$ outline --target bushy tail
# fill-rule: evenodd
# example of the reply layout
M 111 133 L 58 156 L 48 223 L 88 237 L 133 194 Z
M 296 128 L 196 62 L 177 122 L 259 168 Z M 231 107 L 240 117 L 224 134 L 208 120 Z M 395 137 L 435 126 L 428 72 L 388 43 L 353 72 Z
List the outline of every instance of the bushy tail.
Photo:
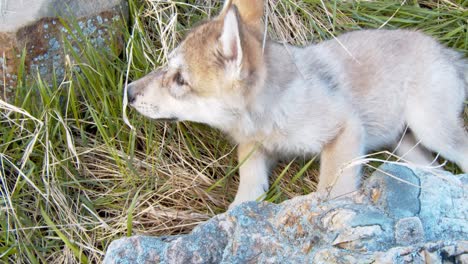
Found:
M 454 65 L 455 69 L 457 72 L 457 77 L 462 79 L 464 85 L 465 97 L 464 99 L 468 98 L 468 59 L 463 57 L 462 53 L 456 51 L 451 49 L 445 49 L 444 52 L 446 54 L 446 58 L 448 58 L 450 63 Z
M 463 74 L 465 83 L 465 98 L 468 98 L 468 62 L 466 62 L 464 66 L 465 66 L 463 70 L 464 70 Z
M 465 99 L 468 98 L 468 60 L 463 58 L 460 58 L 460 63 L 456 66 L 458 66 L 459 74 L 460 74 L 464 81 L 465 95 Z

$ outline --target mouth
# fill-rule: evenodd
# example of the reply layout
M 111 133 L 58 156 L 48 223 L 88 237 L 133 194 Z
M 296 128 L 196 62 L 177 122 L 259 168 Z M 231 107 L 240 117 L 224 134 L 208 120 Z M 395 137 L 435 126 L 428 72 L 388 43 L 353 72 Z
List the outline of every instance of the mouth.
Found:
M 178 120 L 178 118 L 174 117 L 170 117 L 172 118 L 158 118 L 154 119 L 155 121 L 162 122 L 177 122 Z

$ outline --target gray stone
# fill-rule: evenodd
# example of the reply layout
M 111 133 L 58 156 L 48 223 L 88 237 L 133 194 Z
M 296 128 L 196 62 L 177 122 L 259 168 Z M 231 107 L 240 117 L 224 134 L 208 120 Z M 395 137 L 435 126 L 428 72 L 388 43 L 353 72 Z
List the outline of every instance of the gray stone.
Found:
M 376 171 L 368 184 L 371 190 L 386 193 L 385 197 L 375 202 L 376 205 L 387 212 L 391 216 L 401 218 L 414 216 L 419 213 L 421 205 L 420 204 L 419 197 L 421 190 L 420 179 L 409 168 L 398 166 L 392 166 L 384 165 L 380 171 Z
M 458 255 L 456 258 L 456 262 L 459 263 L 464 264 L 468 264 L 468 254 L 461 254 L 463 255 Z
M 454 177 L 450 173 L 438 171 L 436 176 L 426 172 L 418 171 L 417 174 L 420 177 L 423 191 L 420 196 L 421 208 L 419 215 L 425 229 L 426 238 L 430 240 L 434 240 L 438 239 L 445 240 L 455 237 L 468 237 L 468 210 L 468 184 L 462 180 L 468 176 Z M 466 221 L 459 221 L 464 219 Z
M 468 233 L 466 212 L 468 208 L 465 176 L 455 176 L 445 172 L 430 173 L 394 165 L 386 165 L 379 168 L 384 172 L 376 172 L 364 183 L 362 192 L 346 197 L 329 200 L 324 195 L 316 193 L 291 199 L 278 205 L 267 203 L 248 202 L 240 205 L 200 225 L 187 235 L 162 237 L 138 236 L 116 240 L 109 246 L 104 263 L 298 263 L 438 263 L 466 261 Z M 394 181 L 393 176 L 403 180 L 412 187 L 407 188 Z M 418 206 L 405 204 L 409 201 L 414 203 Z M 398 194 L 403 197 L 398 204 Z
M 11 95 L 17 82 L 17 73 L 19 68 L 21 55 L 24 49 L 27 53 L 25 62 L 27 72 L 34 76 L 39 72 L 44 80 L 50 80 L 54 71 L 59 80 L 64 74 L 64 65 L 66 60 L 64 52 L 64 41 L 68 40 L 73 43 L 75 50 L 79 51 L 78 44 L 85 40 L 80 38 L 77 30 L 70 32 L 62 24 L 58 18 L 62 18 L 68 21 L 76 20 L 84 38 L 90 39 L 92 44 L 98 47 L 106 47 L 105 42 L 114 33 L 111 26 L 117 20 L 121 20 L 123 15 L 128 16 L 127 0 L 104 0 L 100 1 L 90 0 L 22 0 L 18 1 L 6 0 L 0 2 L 0 75 L 4 78 L 0 83 L 0 95 Z M 71 35 L 79 36 L 77 38 Z
M 110 10 L 124 3 L 120 0 L 102 0 L 98 1 L 92 0 L 19 0 L 15 1 L 11 0 L 2 1 L 0 17 L 0 32 L 15 32 L 19 29 L 25 26 L 33 23 L 45 17 L 68 17 L 72 16 L 77 17 L 84 17 L 100 13 L 107 10 Z
M 420 243 L 424 241 L 424 232 L 423 227 L 421 221 L 418 217 L 410 217 L 408 218 L 404 218 L 397 221 L 395 228 L 395 240 L 398 245 L 408 245 Z

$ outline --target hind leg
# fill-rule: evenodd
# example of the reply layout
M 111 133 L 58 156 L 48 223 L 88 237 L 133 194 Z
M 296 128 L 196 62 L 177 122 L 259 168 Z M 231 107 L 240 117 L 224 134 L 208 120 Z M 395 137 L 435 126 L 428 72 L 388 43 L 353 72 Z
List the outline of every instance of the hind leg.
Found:
M 465 172 L 468 172 L 468 135 L 463 126 L 461 119 L 457 118 L 457 115 L 452 115 L 443 111 L 437 113 L 431 112 L 419 112 L 413 111 L 408 119 L 408 123 L 415 136 L 420 139 L 424 146 L 435 152 L 439 153 L 445 158 L 458 164 L 461 169 Z
M 427 68 L 426 74 L 431 78 L 416 78 L 414 84 L 417 84 L 409 90 L 406 113 L 407 124 L 417 139 L 420 139 L 423 145 L 429 149 L 440 154 L 447 159 L 456 163 L 464 172 L 468 172 L 468 134 L 465 130 L 463 121 L 460 115 L 464 107 L 464 101 L 466 97 L 466 84 L 459 74 L 461 69 L 449 62 L 447 58 L 437 60 L 438 64 L 434 64 Z
M 439 165 L 429 150 L 423 146 L 421 142 L 417 140 L 411 132 L 406 132 L 403 136 L 399 143 L 395 148 L 395 152 L 399 158 L 411 164 L 423 166 L 435 166 Z

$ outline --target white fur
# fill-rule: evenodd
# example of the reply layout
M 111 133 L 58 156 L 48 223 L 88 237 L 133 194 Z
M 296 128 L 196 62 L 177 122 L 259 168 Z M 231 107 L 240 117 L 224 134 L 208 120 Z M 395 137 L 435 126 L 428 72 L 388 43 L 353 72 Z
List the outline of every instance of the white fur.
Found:
M 230 9 L 224 18 L 223 31 L 220 39 L 223 46 L 223 50 L 226 57 L 233 57 L 235 54 L 235 60 L 239 65 L 242 60 L 242 54 L 241 43 L 240 38 L 239 27 L 235 11 L 234 9 Z
M 264 195 L 268 188 L 268 169 L 277 158 L 321 153 L 321 170 L 318 191 L 329 191 L 332 197 L 344 195 L 357 189 L 360 177 L 360 167 L 348 165 L 354 160 L 369 151 L 385 147 L 393 147 L 398 143 L 407 125 L 411 131 L 413 139 L 405 138 L 397 152 L 418 163 L 430 163 L 430 155 L 426 149 L 437 152 L 458 164 L 464 171 L 468 173 L 468 136 L 460 116 L 466 94 L 466 65 L 457 53 L 442 46 L 433 39 L 419 32 L 397 30 L 391 31 L 373 30 L 352 32 L 339 37 L 339 42 L 333 39 L 314 46 L 301 48 L 269 42 L 266 46 L 263 61 L 266 73 L 257 77 L 263 81 L 255 82 L 256 86 L 217 92 L 205 97 L 190 94 L 181 99 L 171 97 L 165 88 L 156 83 L 143 85 L 136 84 L 143 95 L 137 97 L 133 105 L 139 111 L 152 118 L 176 117 L 180 120 L 188 120 L 206 123 L 225 131 L 239 144 L 239 161 L 245 162 L 240 166 L 240 186 L 233 204 L 256 199 Z M 227 12 L 221 40 L 225 54 L 235 54 L 232 49 L 238 47 L 237 60 L 244 61 L 236 15 L 232 10 Z M 410 147 L 411 142 L 419 142 L 424 148 Z M 180 51 L 178 60 L 183 61 Z
M 241 178 L 239 182 L 243 183 L 240 185 L 234 201 L 231 205 L 231 207 L 246 201 L 252 201 L 261 198 L 263 199 L 266 191 L 268 191 L 268 168 L 269 162 L 268 158 L 263 151 L 260 145 L 255 143 L 250 144 L 244 144 L 239 146 L 238 153 L 239 162 L 242 163 L 239 169 Z
M 227 67 L 232 67 L 232 70 L 225 71 L 234 75 L 230 79 L 237 80 L 240 76 L 241 66 L 243 55 L 241 44 L 240 36 L 239 27 L 238 21 L 235 9 L 230 8 L 227 13 L 224 19 L 223 30 L 220 39 L 223 48 L 224 56 L 228 58 L 233 58 L 228 63 Z

